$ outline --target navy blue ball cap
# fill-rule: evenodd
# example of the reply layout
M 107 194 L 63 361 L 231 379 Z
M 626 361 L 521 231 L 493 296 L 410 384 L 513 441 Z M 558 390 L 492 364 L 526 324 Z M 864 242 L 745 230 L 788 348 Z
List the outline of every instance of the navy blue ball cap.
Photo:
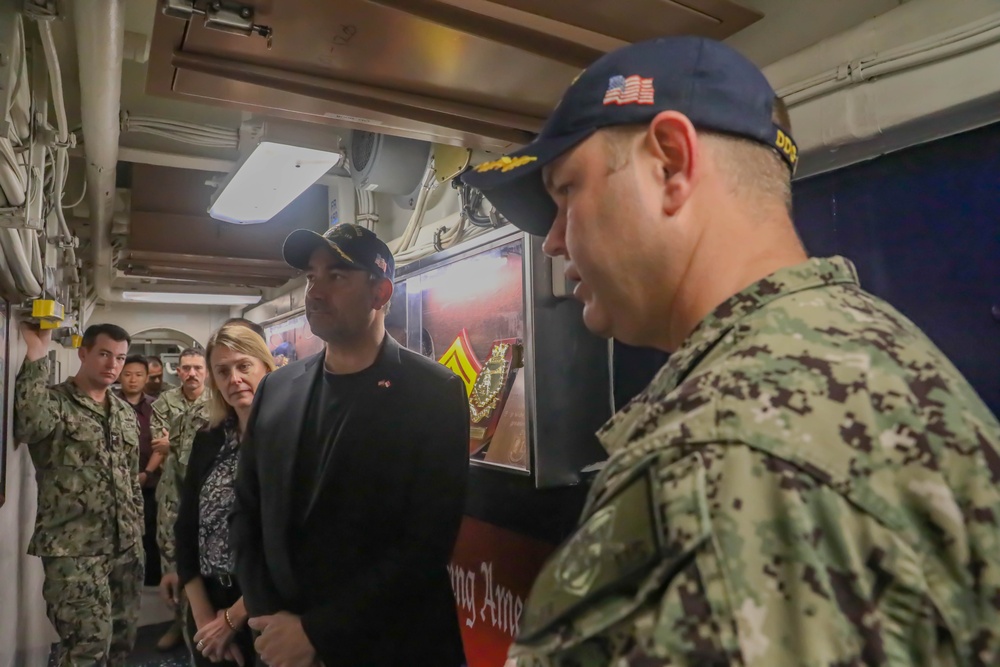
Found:
M 328 247 L 334 254 L 340 263 L 347 267 L 366 271 L 374 275 L 394 280 L 394 259 L 386 244 L 370 230 L 355 224 L 343 223 L 333 226 L 322 234 L 306 229 L 295 230 L 286 238 L 282 250 L 285 262 L 294 268 L 306 271 L 311 254 L 319 247 Z
M 465 183 L 482 191 L 499 212 L 516 226 L 532 234 L 546 235 L 556 214 L 556 206 L 543 186 L 542 169 L 601 128 L 650 122 L 658 113 L 669 110 L 685 114 L 696 128 L 746 138 L 774 148 L 793 173 L 798 159 L 797 148 L 787 129 L 773 122 L 776 94 L 762 72 L 751 62 L 727 45 L 711 39 L 685 36 L 663 38 L 629 45 L 609 53 L 592 63 L 570 86 L 534 142 L 502 158 L 478 165 L 461 176 Z

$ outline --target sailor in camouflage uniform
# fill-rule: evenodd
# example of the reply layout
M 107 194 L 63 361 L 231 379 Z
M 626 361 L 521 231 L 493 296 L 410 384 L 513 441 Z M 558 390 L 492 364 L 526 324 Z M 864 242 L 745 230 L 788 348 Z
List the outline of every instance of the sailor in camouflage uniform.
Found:
M 790 220 L 790 176 L 798 159 L 785 110 L 759 69 L 717 41 L 684 37 L 631 45 L 599 59 L 572 84 L 535 143 L 465 174 L 513 224 L 545 238 L 543 250 L 566 258 L 587 327 L 598 334 L 673 353 L 652 384 L 598 433 L 611 457 L 592 486 L 579 527 L 539 574 L 521 618 L 519 635 L 510 653 L 519 665 L 564 667 L 698 665 L 808 666 L 889 665 L 995 666 L 1000 659 L 1000 425 L 957 370 L 911 322 L 887 304 L 862 290 L 852 264 L 844 258 L 808 259 Z
M 158 642 L 158 648 L 169 650 L 180 641 L 184 620 L 182 593 L 177 576 L 174 531 L 179 505 L 179 495 L 195 434 L 208 425 L 209 395 L 205 388 L 206 370 L 204 352 L 193 347 L 182 351 L 179 359 L 178 372 L 182 385 L 163 392 L 153 404 L 154 413 L 151 419 L 151 431 L 154 437 L 154 449 L 165 454 L 161 478 L 156 491 L 158 513 L 157 522 L 157 540 L 161 555 L 162 570 L 161 593 L 176 610 L 175 623 Z
M 35 325 L 21 325 L 28 352 L 15 383 L 14 441 L 27 443 L 35 467 L 38 490 L 38 511 L 28 553 L 41 557 L 45 573 L 43 591 L 49 617 L 61 639 L 56 663 L 61 666 L 123 665 L 135 642 L 144 562 L 142 547 L 143 501 L 138 479 L 139 429 L 132 407 L 107 390 L 119 375 L 131 340 L 122 328 L 104 323 L 87 328 L 79 354 L 81 366 L 73 379 L 48 388 L 49 368 L 47 353 L 52 331 L 40 332 Z

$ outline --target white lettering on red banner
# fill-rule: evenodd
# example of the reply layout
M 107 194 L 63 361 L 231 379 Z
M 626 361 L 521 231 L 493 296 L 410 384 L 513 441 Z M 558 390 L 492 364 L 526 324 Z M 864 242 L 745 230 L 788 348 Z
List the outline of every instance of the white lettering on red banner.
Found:
M 505 663 L 510 644 L 518 634 L 520 618 L 534 578 L 553 549 L 553 545 L 465 516 L 448 571 L 453 590 L 469 667 L 497 667 Z
M 475 627 L 477 621 L 486 622 L 513 638 L 517 636 L 519 629 L 519 621 L 524 602 L 522 598 L 503 585 L 493 582 L 493 562 L 482 562 L 478 574 L 455 565 L 449 565 L 448 569 L 457 605 L 464 618 L 464 625 L 469 628 Z

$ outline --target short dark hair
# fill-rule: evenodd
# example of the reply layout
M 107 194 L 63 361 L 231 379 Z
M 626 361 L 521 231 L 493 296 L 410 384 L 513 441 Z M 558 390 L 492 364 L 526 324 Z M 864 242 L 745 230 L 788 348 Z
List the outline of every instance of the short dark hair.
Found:
M 179 355 L 178 359 L 190 356 L 199 356 L 205 359 L 205 351 L 199 348 L 189 347 L 182 350 Z
M 101 335 L 105 335 L 117 342 L 125 342 L 131 346 L 132 339 L 126 330 L 116 325 L 107 323 L 91 325 L 85 330 L 82 341 L 82 347 L 90 350 L 96 342 L 97 338 Z
M 146 357 L 141 355 L 135 354 L 126 357 L 123 367 L 132 364 L 141 364 L 145 368 L 148 374 L 149 368 L 149 362 Z
M 234 317 L 227 320 L 220 328 L 232 325 L 236 325 L 243 326 L 251 330 L 261 337 L 261 339 L 266 341 L 266 334 L 264 329 L 260 324 L 241 317 Z
M 149 364 L 154 364 L 159 365 L 162 369 L 163 365 L 162 359 L 157 355 L 152 355 L 147 357 L 146 356 L 147 364 L 147 368 Z

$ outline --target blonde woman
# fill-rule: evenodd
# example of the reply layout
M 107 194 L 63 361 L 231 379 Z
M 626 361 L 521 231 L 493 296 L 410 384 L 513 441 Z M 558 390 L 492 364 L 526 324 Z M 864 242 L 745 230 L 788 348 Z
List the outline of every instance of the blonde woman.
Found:
M 189 600 L 188 628 L 195 647 L 194 663 L 199 667 L 211 664 L 253 665 L 253 640 L 247 624 L 248 616 L 233 571 L 233 558 L 229 545 L 228 517 L 234 501 L 234 486 L 240 442 L 251 411 L 255 391 L 262 378 L 276 367 L 274 360 L 262 337 L 243 324 L 229 324 L 218 330 L 209 341 L 206 352 L 210 390 L 210 426 L 195 437 L 186 474 L 175 531 L 179 578 Z

